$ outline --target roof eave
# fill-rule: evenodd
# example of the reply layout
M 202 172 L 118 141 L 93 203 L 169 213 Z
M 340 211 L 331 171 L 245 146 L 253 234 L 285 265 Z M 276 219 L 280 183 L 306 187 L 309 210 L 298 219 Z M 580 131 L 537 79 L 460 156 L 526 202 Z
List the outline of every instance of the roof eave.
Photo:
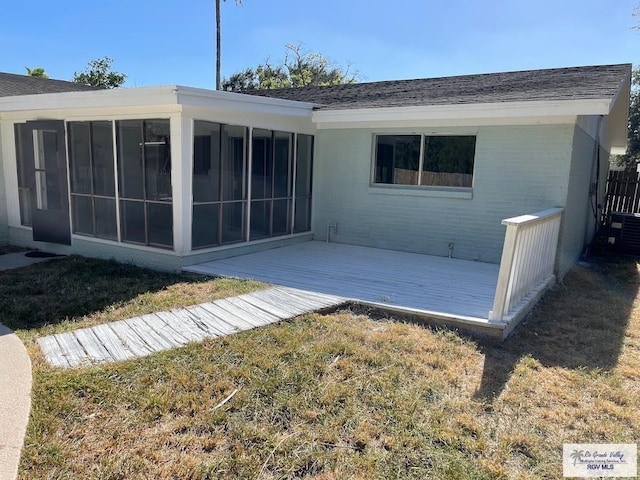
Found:
M 631 70 L 630 68 L 628 74 L 623 81 L 614 99 L 612 100 L 609 115 L 609 145 L 611 154 L 622 155 L 626 153 L 628 142 L 628 122 L 630 105 L 631 85 Z
M 512 102 L 461 104 L 368 108 L 344 109 L 336 109 L 326 108 L 314 111 L 312 119 L 319 127 L 326 128 L 335 123 L 346 124 L 350 123 L 375 122 L 442 120 L 502 119 L 529 117 L 569 117 L 581 115 L 608 115 L 612 107 L 612 98 L 598 98 L 595 99 Z
M 178 103 L 182 105 L 188 105 L 202 107 L 209 107 L 233 110 L 254 111 L 262 111 L 270 113 L 277 113 L 287 115 L 310 117 L 312 110 L 316 105 L 312 103 L 282 99 L 273 97 L 266 97 L 232 92 L 211 90 L 188 87 L 178 86 Z
M 162 86 L 160 87 L 146 87 L 127 89 L 117 89 L 90 91 L 65 92 L 4 97 L 0 98 L 0 112 L 85 108 L 156 105 L 177 104 L 177 86 Z
M 226 92 L 214 91 L 174 85 L 163 86 L 87 91 L 66 92 L 17 96 L 0 97 L 0 112 L 10 112 L 61 109 L 125 107 L 140 107 L 156 105 L 191 105 L 245 110 L 252 111 L 264 111 L 309 116 L 314 105 L 309 103 L 262 97 Z

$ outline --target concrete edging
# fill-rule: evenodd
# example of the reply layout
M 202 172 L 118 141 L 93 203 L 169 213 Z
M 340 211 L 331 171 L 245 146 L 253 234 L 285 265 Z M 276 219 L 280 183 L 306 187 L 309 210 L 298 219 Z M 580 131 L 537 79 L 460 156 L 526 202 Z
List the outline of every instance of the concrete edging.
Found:
M 28 422 L 31 405 L 32 371 L 30 358 L 25 347 L 19 338 L 8 328 L 0 323 L 0 480 L 16 480 L 20 459 Z

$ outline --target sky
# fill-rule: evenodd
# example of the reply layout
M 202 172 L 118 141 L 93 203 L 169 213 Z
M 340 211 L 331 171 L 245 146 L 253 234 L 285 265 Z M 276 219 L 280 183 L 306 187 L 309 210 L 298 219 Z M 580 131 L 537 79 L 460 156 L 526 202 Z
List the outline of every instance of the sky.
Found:
M 640 0 L 448 0 L 243 0 L 241 7 L 229 0 L 222 4 L 222 76 L 228 76 L 247 67 L 254 67 L 268 59 L 275 64 L 284 58 L 286 43 L 301 43 L 304 51 L 318 52 L 338 64 L 359 71 L 359 81 L 403 79 L 570 66 L 619 63 L 640 63 L 640 31 L 631 28 L 640 22 L 633 14 Z M 176 84 L 206 88 L 215 88 L 215 17 L 213 0 L 31 0 L 5 3 L 0 16 L 0 71 L 25 74 L 25 67 L 43 67 L 51 78 L 70 80 L 74 73 L 84 70 L 89 61 L 107 56 L 114 60 L 113 69 L 127 75 L 126 87 Z

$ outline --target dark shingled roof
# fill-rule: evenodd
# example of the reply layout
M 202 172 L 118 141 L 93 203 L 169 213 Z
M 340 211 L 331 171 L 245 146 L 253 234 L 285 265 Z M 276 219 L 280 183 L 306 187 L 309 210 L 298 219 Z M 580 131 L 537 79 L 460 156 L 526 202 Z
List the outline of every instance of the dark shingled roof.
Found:
M 243 93 L 319 104 L 318 108 L 343 109 L 438 105 L 535 101 L 573 100 L 613 98 L 624 81 L 630 76 L 631 64 L 561 68 L 421 79 L 386 81 L 319 87 L 314 86 L 273 90 L 249 91 Z
M 0 97 L 53 93 L 93 90 L 97 88 L 84 85 L 68 81 L 40 78 L 9 73 L 4 73 L 0 72 Z

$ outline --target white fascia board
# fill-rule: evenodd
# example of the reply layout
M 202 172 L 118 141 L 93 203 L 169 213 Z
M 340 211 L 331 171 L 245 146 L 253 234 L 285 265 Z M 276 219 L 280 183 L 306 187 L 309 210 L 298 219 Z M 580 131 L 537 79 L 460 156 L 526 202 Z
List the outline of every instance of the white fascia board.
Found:
M 607 115 L 610 111 L 612 104 L 612 99 L 592 99 L 584 100 L 542 101 L 442 105 L 351 109 L 333 110 L 327 109 L 315 111 L 312 118 L 319 128 L 327 128 L 331 124 L 339 123 L 343 125 L 351 122 L 355 123 L 364 122 L 392 122 L 437 120 L 454 121 L 492 119 L 528 118 L 543 117 L 574 117 L 578 115 Z
M 177 86 L 162 86 L 158 87 L 149 87 L 116 89 L 89 91 L 53 93 L 6 97 L 0 98 L 0 111 L 20 111 L 88 108 L 140 106 L 155 105 L 177 105 Z
M 631 74 L 629 74 L 612 102 L 612 106 L 609 118 L 609 134 L 610 150 L 612 154 L 618 155 L 622 155 L 626 153 L 628 140 L 628 122 L 630 105 L 631 83 Z
M 359 121 L 346 121 L 326 123 L 314 123 L 315 127 L 319 130 L 352 129 L 389 129 L 393 130 L 404 129 L 453 128 L 473 128 L 489 126 L 503 126 L 507 125 L 511 126 L 522 125 L 549 125 L 572 124 L 576 122 L 577 116 L 566 115 L 568 116 L 540 117 L 520 117 L 498 118 L 461 118 L 445 119 L 437 118 L 413 120 Z
M 311 117 L 312 111 L 315 104 L 260 96 L 243 94 L 231 92 L 210 90 L 178 86 L 178 102 L 182 105 L 187 105 L 199 107 L 212 107 L 229 110 L 240 111 L 249 111 L 259 113 L 266 113 L 295 116 Z
M 109 108 L 163 105 L 188 105 L 219 108 L 224 109 L 309 117 L 315 104 L 227 92 L 217 91 L 172 85 L 167 86 L 149 87 L 41 94 L 5 97 L 0 98 L 0 112 L 8 112 L 41 110 L 64 110 L 88 108 Z

